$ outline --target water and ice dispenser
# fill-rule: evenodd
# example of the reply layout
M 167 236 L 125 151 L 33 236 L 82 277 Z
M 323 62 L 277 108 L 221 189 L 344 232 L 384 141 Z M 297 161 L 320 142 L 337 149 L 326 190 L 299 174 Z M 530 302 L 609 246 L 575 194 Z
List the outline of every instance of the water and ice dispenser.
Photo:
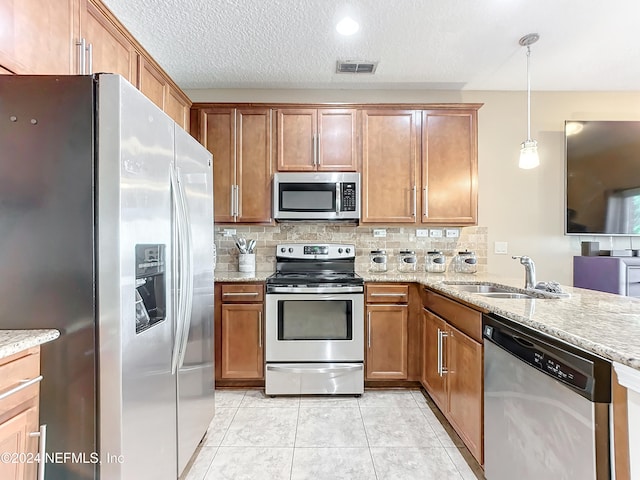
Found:
M 158 244 L 136 245 L 136 284 L 135 305 L 136 333 L 141 333 L 166 318 L 166 289 L 165 266 L 165 246 Z

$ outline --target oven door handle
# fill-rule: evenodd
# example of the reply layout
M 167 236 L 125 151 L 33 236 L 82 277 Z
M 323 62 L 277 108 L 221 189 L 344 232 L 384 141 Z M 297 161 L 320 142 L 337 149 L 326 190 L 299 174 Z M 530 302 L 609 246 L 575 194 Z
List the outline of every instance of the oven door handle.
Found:
M 321 374 L 345 372 L 363 370 L 363 364 L 359 364 L 357 365 L 347 365 L 332 367 L 317 367 L 313 366 L 305 367 L 296 367 L 272 365 L 267 365 L 267 370 L 269 371 L 304 374 L 305 373 L 314 373 Z
M 279 293 L 303 293 L 312 294 L 335 293 L 362 293 L 364 290 L 363 286 L 352 286 L 350 287 L 270 287 L 267 292 L 268 294 Z

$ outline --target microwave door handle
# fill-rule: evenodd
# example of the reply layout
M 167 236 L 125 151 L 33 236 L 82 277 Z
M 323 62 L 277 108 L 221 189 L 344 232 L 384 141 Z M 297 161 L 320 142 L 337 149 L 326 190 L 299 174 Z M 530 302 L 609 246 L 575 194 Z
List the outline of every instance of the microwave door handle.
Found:
M 337 182 L 339 183 L 336 183 L 336 214 L 340 215 L 341 207 L 341 183 Z

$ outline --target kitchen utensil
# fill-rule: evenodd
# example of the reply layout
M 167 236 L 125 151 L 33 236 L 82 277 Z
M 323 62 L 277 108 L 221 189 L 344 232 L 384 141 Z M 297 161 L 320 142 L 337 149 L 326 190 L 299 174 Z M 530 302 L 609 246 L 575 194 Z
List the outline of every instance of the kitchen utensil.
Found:
M 255 245 L 256 245 L 256 241 L 255 239 L 251 239 L 248 243 L 247 248 L 247 253 L 252 254 L 254 253 Z
M 244 254 L 248 253 L 246 246 L 247 248 L 246 239 L 243 237 L 239 237 L 234 235 L 233 239 L 234 238 L 236 245 L 241 253 Z

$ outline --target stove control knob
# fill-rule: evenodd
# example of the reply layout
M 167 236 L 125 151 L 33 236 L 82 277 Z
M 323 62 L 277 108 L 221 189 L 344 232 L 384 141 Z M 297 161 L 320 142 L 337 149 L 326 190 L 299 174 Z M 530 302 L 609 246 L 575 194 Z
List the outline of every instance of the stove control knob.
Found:
M 283 254 L 286 250 L 283 246 L 280 250 Z
M 350 248 L 347 248 L 346 251 L 347 254 L 349 254 L 351 250 Z
M 343 249 L 341 248 L 339 248 L 338 251 L 339 254 L 342 254 L 343 253 Z
M 293 253 L 294 249 L 290 247 L 288 250 L 289 253 Z

